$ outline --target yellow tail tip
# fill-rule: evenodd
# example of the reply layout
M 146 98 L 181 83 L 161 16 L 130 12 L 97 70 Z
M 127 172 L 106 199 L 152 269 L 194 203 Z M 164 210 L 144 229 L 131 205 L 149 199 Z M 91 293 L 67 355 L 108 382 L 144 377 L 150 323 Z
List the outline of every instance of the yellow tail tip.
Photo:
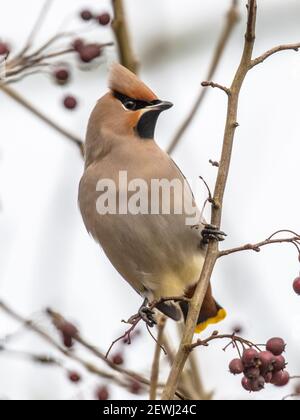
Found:
M 197 325 L 194 332 L 198 334 L 204 331 L 209 325 L 213 325 L 218 323 L 224 320 L 227 316 L 226 310 L 222 308 L 220 309 L 219 309 L 217 314 L 215 317 L 209 318 L 205 321 Z

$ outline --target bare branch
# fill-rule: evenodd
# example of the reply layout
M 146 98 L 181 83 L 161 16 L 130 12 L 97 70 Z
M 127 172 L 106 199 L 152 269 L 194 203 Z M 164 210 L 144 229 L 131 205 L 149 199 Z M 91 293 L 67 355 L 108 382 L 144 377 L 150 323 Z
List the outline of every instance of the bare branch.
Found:
M 200 84 L 204 87 L 208 87 L 217 88 L 225 92 L 228 96 L 232 94 L 231 93 L 230 89 L 224 86 L 217 83 L 215 83 L 211 81 L 204 81 Z
M 120 59 L 122 65 L 123 65 L 133 72 L 137 74 L 138 68 L 138 63 L 134 54 L 134 53 L 130 37 L 129 30 L 126 19 L 124 7 L 123 0 L 112 0 L 112 4 L 114 12 L 114 19 L 112 25 L 113 30 L 117 41 Z
M 300 43 L 296 43 L 294 44 L 281 45 L 276 47 L 275 47 L 268 51 L 263 54 L 255 59 L 251 61 L 250 68 L 252 68 L 259 64 L 263 63 L 264 61 L 273 55 L 279 52 L 291 50 L 298 52 L 300 48 Z
M 238 0 L 233 0 L 230 8 L 226 16 L 226 21 L 224 27 L 221 32 L 218 42 L 213 55 L 212 61 L 209 68 L 206 78 L 207 80 L 211 80 L 214 76 L 221 60 L 231 35 L 235 27 L 238 22 L 240 17 L 238 9 Z M 205 98 L 207 94 L 207 89 L 201 89 L 200 93 L 189 113 L 179 128 L 171 142 L 167 150 L 168 154 L 172 154 L 191 123 L 196 115 Z
M 222 215 L 223 200 L 229 172 L 231 160 L 234 137 L 237 125 L 236 126 L 239 97 L 244 80 L 249 70 L 249 66 L 251 62 L 255 38 L 256 6 L 256 0 L 248 0 L 248 8 L 247 31 L 246 31 L 244 48 L 240 64 L 235 75 L 232 85 L 230 89 L 232 93 L 228 98 L 228 106 L 226 124 L 224 136 L 222 154 L 214 194 L 214 201 L 215 205 L 212 208 L 211 224 L 220 227 Z M 195 329 L 199 312 L 203 303 L 214 267 L 218 257 L 218 243 L 212 240 L 208 245 L 207 254 L 197 288 L 191 301 L 188 315 L 181 343 L 169 375 L 166 386 L 163 393 L 162 399 L 167 400 L 173 399 L 181 374 L 187 360 Z
M 221 257 L 248 250 L 252 250 L 256 252 L 260 252 L 261 248 L 268 245 L 273 244 L 287 243 L 300 244 L 300 237 L 298 236 L 294 236 L 296 237 L 287 238 L 269 239 L 259 242 L 255 244 L 246 244 L 242 246 L 222 251 L 220 251 L 219 256 L 220 257 Z
M 163 335 L 166 322 L 166 318 L 163 316 L 161 316 L 158 322 L 157 327 L 158 331 L 157 340 L 155 348 L 154 357 L 153 361 L 152 366 L 150 381 L 150 400 L 156 400 L 157 396 L 157 392 L 159 377 L 159 369 L 161 352 Z

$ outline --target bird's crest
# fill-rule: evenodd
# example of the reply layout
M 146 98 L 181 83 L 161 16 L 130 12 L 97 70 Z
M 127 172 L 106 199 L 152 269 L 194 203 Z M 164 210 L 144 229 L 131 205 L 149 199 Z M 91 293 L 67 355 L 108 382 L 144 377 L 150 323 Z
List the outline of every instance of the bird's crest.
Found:
M 120 93 L 134 99 L 148 101 L 150 102 L 157 99 L 157 96 L 133 73 L 123 66 L 117 63 L 113 63 L 111 67 L 109 77 L 109 87 L 112 91 Z

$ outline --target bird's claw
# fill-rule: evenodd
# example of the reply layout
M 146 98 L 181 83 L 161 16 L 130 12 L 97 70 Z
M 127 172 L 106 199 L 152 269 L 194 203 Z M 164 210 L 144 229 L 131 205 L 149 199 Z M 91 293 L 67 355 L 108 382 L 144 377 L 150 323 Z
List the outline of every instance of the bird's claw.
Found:
M 226 236 L 227 236 L 226 233 L 223 232 L 219 230 L 217 226 L 211 225 L 205 225 L 205 226 L 201 233 L 202 235 L 202 244 L 203 244 L 207 245 L 209 242 L 213 240 L 218 241 L 224 241 Z
M 146 306 L 142 306 L 139 310 L 139 312 L 138 313 L 141 318 L 150 328 L 154 327 L 157 323 L 154 318 L 154 311 L 150 309 L 150 308 Z

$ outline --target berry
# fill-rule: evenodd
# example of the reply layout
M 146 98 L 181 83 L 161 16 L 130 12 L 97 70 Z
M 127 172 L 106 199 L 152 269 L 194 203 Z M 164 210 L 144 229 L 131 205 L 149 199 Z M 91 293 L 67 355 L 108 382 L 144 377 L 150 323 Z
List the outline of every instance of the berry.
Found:
M 129 390 L 132 394 L 136 394 L 136 395 L 140 394 L 142 390 L 142 386 L 140 382 L 135 380 L 132 380 L 129 385 Z
M 84 46 L 85 45 L 83 40 L 79 39 L 75 39 L 72 44 L 72 45 L 75 50 L 75 51 L 80 52 L 81 50 Z
M 67 96 L 66 98 L 65 96 L 64 102 L 63 100 L 64 106 L 65 108 L 71 110 L 75 109 L 77 106 L 77 102 L 76 98 L 75 98 L 72 96 Z
M 295 279 L 293 285 L 294 290 L 296 294 L 300 295 L 300 277 L 299 277 Z
M 77 372 L 69 372 L 68 375 L 69 380 L 74 383 L 77 383 L 81 381 L 81 377 L 80 376 Z
M 90 21 L 93 17 L 93 15 L 91 11 L 89 10 L 83 10 L 82 12 L 81 10 L 80 16 L 82 20 L 86 21 Z
M 9 54 L 10 51 L 8 45 L 6 43 L 2 42 L 0 42 L 0 55 L 5 55 Z
M 242 361 L 245 367 L 255 367 L 256 364 L 258 360 L 259 354 L 255 349 L 251 348 L 246 350 L 245 350 L 243 354 Z
M 63 68 L 61 69 L 57 69 L 54 73 L 55 78 L 59 84 L 66 84 L 69 79 L 70 75 L 68 70 Z
M 259 359 L 261 366 L 261 371 L 266 373 L 271 372 L 273 371 L 274 367 L 275 360 L 275 356 L 270 352 L 268 351 L 264 351 L 259 354 Z
M 271 339 L 267 342 L 267 343 L 266 347 L 267 351 L 271 352 L 273 355 L 278 356 L 282 354 L 285 350 L 286 345 L 283 339 L 281 338 L 276 337 Z
M 105 26 L 109 24 L 111 20 L 111 17 L 109 13 L 103 13 L 98 16 L 97 15 L 97 19 L 100 25 Z
M 265 388 L 265 379 L 261 376 L 258 377 L 258 378 L 253 381 L 250 382 L 251 387 L 251 391 L 256 392 L 258 392 Z
M 121 353 L 118 353 L 114 355 L 112 359 L 112 362 L 117 365 L 122 365 L 124 363 L 124 359 Z
M 286 371 L 279 371 L 274 373 L 272 379 L 271 383 L 275 385 L 275 386 L 282 387 L 288 384 L 290 379 L 290 376 L 288 372 Z
M 265 380 L 265 381 L 267 384 L 271 383 L 273 376 L 272 372 L 269 372 L 267 373 L 263 376 Z
M 245 373 L 245 377 L 251 380 L 255 380 L 259 378 L 260 376 L 260 370 L 257 368 L 254 367 L 246 369 L 244 373 Z
M 105 386 L 100 386 L 96 391 L 95 395 L 97 400 L 108 400 L 109 398 L 109 392 L 107 387 Z
M 234 375 L 238 375 L 244 372 L 244 367 L 242 361 L 239 359 L 235 359 L 231 361 L 229 365 L 229 371 Z
M 89 45 L 84 45 L 79 51 L 80 58 L 84 63 L 88 63 L 90 62 L 101 55 L 101 49 L 99 45 L 95 44 L 87 44 Z
M 251 382 L 248 378 L 244 377 L 243 376 L 241 383 L 243 387 L 245 390 L 250 392 L 251 390 Z
M 286 363 L 285 358 L 281 355 L 275 357 L 275 362 L 273 366 L 275 372 L 280 371 L 285 369 L 286 365 Z

